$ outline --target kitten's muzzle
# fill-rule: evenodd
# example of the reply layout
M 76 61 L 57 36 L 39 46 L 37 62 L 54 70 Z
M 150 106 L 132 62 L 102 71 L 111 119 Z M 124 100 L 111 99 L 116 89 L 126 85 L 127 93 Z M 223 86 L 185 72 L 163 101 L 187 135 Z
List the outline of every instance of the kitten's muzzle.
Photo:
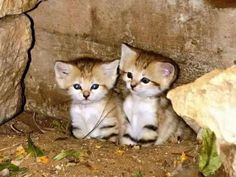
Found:
M 130 84 L 131 89 L 134 89 L 137 85 L 138 83 L 137 82 L 132 80 Z
M 87 100 L 90 95 L 90 92 L 88 91 L 84 91 L 83 93 L 83 97 Z

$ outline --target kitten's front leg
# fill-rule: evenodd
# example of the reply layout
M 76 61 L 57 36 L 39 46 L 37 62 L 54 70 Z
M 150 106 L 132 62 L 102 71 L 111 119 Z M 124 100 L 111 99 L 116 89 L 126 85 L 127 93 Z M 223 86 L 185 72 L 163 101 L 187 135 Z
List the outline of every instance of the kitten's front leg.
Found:
M 81 139 L 85 137 L 86 136 L 80 128 L 76 127 L 72 127 L 72 132 L 73 136 L 74 136 L 79 139 Z
M 160 125 L 158 133 L 158 138 L 156 142 L 154 143 L 157 145 L 159 145 L 165 143 L 173 134 L 174 136 L 175 131 L 177 130 L 177 126 L 179 121 L 177 116 L 175 112 L 173 110 L 169 109 L 168 109 L 164 111 L 166 112 L 164 114 L 165 118 L 165 121 L 161 124 L 163 125 Z
M 84 119 L 81 115 L 80 110 L 78 109 L 74 106 L 73 108 L 73 105 L 70 111 L 72 122 L 72 133 L 76 138 L 80 139 L 85 137 L 87 133 L 86 128 L 87 130 L 87 126 L 86 123 Z M 90 138 L 88 137 L 90 136 L 86 137 L 86 138 Z

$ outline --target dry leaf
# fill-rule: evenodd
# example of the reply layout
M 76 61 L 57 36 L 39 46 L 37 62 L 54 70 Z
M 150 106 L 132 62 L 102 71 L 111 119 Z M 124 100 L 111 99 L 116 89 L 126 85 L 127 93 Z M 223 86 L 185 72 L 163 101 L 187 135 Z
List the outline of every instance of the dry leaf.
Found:
M 117 149 L 115 152 L 115 154 L 120 155 L 122 155 L 126 152 L 123 150 Z
M 186 156 L 185 152 L 182 152 L 181 157 L 180 155 L 180 159 L 181 163 L 182 163 L 188 159 L 187 154 Z
M 23 157 L 27 155 L 27 153 L 23 146 L 21 145 L 17 147 L 16 150 L 15 155 L 16 153 L 16 157 Z
M 46 156 L 40 156 L 42 157 L 37 157 L 36 160 L 39 164 L 40 163 L 47 164 L 49 162 L 49 158 Z
M 97 149 L 99 149 L 103 146 L 99 145 L 95 145 L 96 150 Z

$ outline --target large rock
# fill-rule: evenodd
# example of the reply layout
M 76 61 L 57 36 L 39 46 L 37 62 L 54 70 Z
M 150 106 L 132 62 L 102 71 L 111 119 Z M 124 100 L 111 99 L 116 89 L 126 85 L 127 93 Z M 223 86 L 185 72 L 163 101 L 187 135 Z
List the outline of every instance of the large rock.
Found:
M 0 0 L 0 18 L 6 15 L 19 14 L 20 14 L 33 8 L 37 4 L 42 0 Z
M 0 96 L 0 123 L 5 120 L 9 119 L 18 113 L 22 108 L 23 104 L 22 81 L 22 77 L 27 65 L 28 58 L 28 54 L 27 52 L 31 45 L 31 40 L 32 42 L 30 23 L 29 19 L 24 15 L 19 15 L 21 16 L 7 17 L 0 19 L 0 91 L 1 89 Z
M 54 61 L 58 59 L 67 60 L 83 55 L 87 55 L 99 57 L 104 57 L 108 59 L 119 57 L 120 45 L 123 41 L 136 47 L 153 51 L 174 59 L 179 65 L 181 70 L 177 85 L 187 83 L 208 72 L 215 68 L 221 68 L 229 66 L 234 62 L 236 53 L 236 8 L 231 8 L 217 9 L 212 1 L 198 0 L 161 0 L 157 1 L 151 0 L 101 0 L 97 1 L 93 0 L 50 0 L 42 3 L 34 10 L 29 13 L 34 21 L 36 43 L 32 51 L 32 61 L 30 69 L 27 75 L 26 82 L 27 109 L 31 111 L 37 111 L 55 117 L 63 117 L 67 116 L 68 102 L 63 95 L 55 85 L 53 69 Z M 217 6 L 221 6 L 218 2 Z
M 217 142 L 218 150 L 226 171 L 230 177 L 235 177 L 236 175 L 236 108 L 236 65 L 235 65 L 225 70 L 215 70 L 201 77 L 194 82 L 189 84 L 178 87 L 170 91 L 167 96 L 171 101 L 174 109 L 179 115 L 183 117 L 190 126 L 198 124 L 202 128 L 210 128 L 215 134 L 217 138 Z
M 215 133 L 217 138 L 220 142 L 224 142 L 236 144 L 236 127 L 235 129 L 236 121 L 236 65 L 233 66 L 225 70 L 215 70 L 201 77 L 194 82 L 189 84 L 178 87 L 170 91 L 167 96 L 171 100 L 174 109 L 180 116 L 184 117 L 189 118 L 188 120 L 197 122 L 200 127 L 206 127 L 211 129 Z

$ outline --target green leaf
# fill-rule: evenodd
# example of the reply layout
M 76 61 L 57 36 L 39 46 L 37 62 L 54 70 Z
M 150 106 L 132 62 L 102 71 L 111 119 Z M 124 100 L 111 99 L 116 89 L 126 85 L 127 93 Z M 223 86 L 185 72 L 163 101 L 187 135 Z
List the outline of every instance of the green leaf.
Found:
M 217 152 L 216 145 L 216 138 L 213 132 L 209 129 L 204 129 L 202 135 L 202 144 L 200 149 L 199 158 L 199 169 L 205 177 L 214 177 L 217 170 L 221 165 L 221 162 Z
M 75 150 L 62 150 L 62 151 L 52 159 L 57 160 L 61 160 L 67 157 L 71 157 L 78 158 L 80 157 L 80 152 Z
M 139 170 L 135 175 L 135 177 L 143 177 L 143 175 Z
M 9 161 L 4 162 L 0 163 L 0 171 L 5 170 L 3 169 L 8 169 L 10 171 L 10 175 L 15 175 L 20 173 L 23 174 L 26 172 L 27 172 L 27 168 L 21 168 L 13 164 Z
M 30 137 L 29 135 L 28 138 L 28 144 L 27 151 L 28 153 L 34 155 L 32 156 L 39 157 L 44 156 L 44 152 L 38 147 L 36 146 Z

